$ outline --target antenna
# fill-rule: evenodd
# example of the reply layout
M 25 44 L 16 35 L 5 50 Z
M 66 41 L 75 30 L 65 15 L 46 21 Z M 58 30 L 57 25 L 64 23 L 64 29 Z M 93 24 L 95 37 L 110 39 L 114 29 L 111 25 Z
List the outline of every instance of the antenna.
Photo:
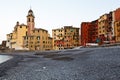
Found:
M 31 10 L 31 6 L 30 4 L 30 8 Z
M 32 7 L 31 6 L 32 0 L 30 0 L 30 10 Z

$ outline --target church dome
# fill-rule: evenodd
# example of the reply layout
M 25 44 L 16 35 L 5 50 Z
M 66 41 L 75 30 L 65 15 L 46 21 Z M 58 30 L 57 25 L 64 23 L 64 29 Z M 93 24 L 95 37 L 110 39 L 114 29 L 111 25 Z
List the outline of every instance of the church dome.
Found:
M 33 13 L 33 11 L 31 9 L 27 12 L 29 13 Z
M 32 10 L 30 9 L 28 12 L 28 16 L 33 16 L 34 18 L 34 14 Z

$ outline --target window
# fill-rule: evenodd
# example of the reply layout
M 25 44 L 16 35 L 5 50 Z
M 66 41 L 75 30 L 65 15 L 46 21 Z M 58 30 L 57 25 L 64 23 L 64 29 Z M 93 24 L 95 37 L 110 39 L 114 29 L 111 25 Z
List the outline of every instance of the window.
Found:
M 40 43 L 38 40 L 37 43 Z
M 69 46 L 67 43 L 67 48 Z
M 40 36 L 37 36 L 37 40 L 40 40 Z
M 28 18 L 28 22 L 30 22 L 30 18 Z
M 65 31 L 66 33 L 66 30 Z
M 33 44 L 33 42 L 29 42 L 32 44 Z
M 120 26 L 120 23 L 117 23 L 117 26 Z
M 45 41 L 42 42 L 45 43 Z
M 62 32 L 60 35 L 62 36 Z
M 12 35 L 11 38 L 12 40 Z
M 26 34 L 27 36 L 27 32 L 26 30 Z
M 34 22 L 34 19 L 32 19 L 32 22 Z

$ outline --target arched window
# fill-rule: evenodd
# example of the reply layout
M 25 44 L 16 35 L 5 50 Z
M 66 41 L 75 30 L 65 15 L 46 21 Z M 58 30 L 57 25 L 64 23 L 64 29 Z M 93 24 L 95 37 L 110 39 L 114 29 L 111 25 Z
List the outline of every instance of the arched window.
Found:
M 30 22 L 30 18 L 28 18 L 28 22 Z

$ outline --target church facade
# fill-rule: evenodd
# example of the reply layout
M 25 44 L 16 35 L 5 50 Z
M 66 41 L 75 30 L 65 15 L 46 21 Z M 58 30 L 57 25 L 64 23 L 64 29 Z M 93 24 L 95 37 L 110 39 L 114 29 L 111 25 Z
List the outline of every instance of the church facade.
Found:
M 8 34 L 7 35 L 7 42 L 6 46 L 12 49 L 19 50 L 41 50 L 39 51 L 53 50 L 53 40 L 50 36 L 47 30 L 40 28 L 35 28 L 35 17 L 33 12 L 31 9 L 28 11 L 27 18 L 27 25 L 23 24 L 19 24 L 19 22 L 17 22 L 12 33 Z

